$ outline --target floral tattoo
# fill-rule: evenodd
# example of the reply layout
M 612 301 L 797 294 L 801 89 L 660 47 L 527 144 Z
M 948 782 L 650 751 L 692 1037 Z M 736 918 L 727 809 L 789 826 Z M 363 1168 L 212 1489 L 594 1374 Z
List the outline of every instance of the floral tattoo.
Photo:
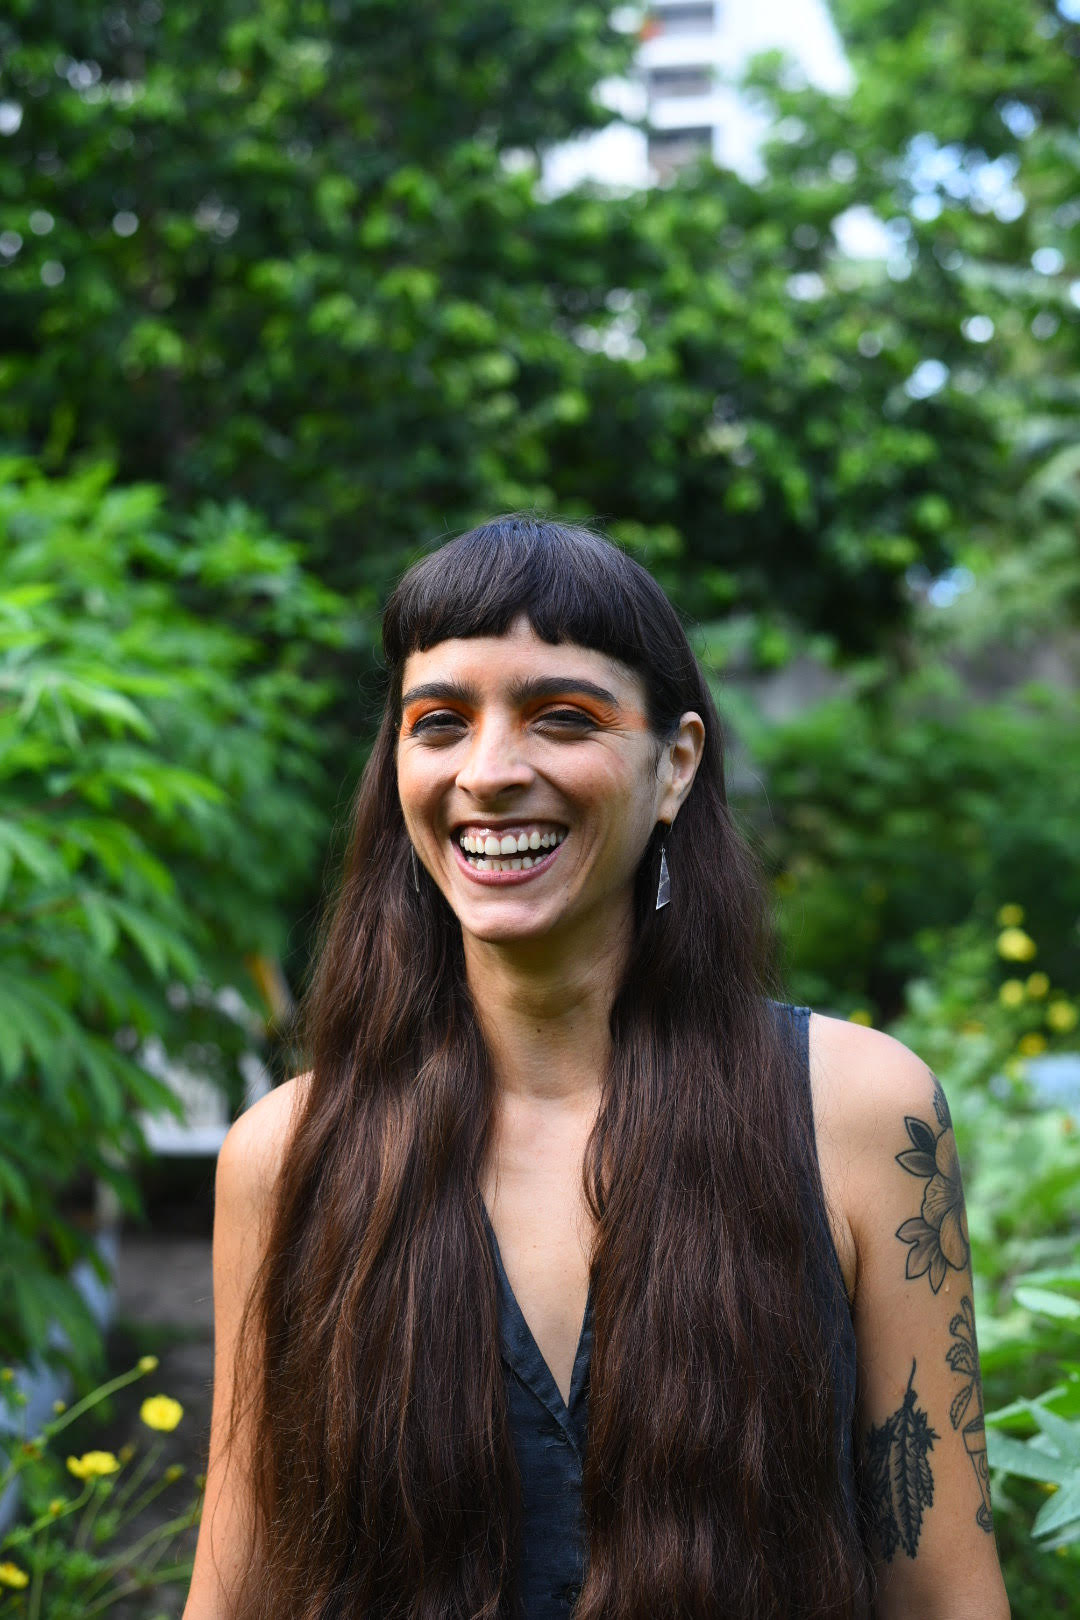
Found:
M 896 1156 L 896 1162 L 910 1174 L 926 1181 L 920 1215 L 904 1221 L 895 1234 L 902 1242 L 910 1245 L 906 1263 L 906 1275 L 910 1280 L 928 1273 L 931 1289 L 937 1294 L 949 1270 L 964 1271 L 969 1263 L 968 1229 L 955 1138 L 944 1093 L 934 1078 L 934 1113 L 940 1128 L 937 1132 L 920 1118 L 906 1117 L 905 1123 L 911 1147 Z

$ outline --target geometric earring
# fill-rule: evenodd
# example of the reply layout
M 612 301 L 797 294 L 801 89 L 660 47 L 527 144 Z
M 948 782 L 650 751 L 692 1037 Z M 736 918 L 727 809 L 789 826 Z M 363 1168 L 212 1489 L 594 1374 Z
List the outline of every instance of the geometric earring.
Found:
M 655 909 L 659 910 L 670 902 L 670 877 L 666 857 L 666 850 L 665 843 L 661 843 L 661 858 L 659 880 Z

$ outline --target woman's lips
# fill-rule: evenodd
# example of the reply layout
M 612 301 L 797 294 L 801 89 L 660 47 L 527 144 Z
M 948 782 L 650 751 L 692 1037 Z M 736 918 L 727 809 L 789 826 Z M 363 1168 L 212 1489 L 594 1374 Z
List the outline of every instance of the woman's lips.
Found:
M 539 858 L 535 856 L 532 868 L 513 871 L 493 871 L 479 870 L 469 862 L 456 839 L 450 839 L 459 866 L 471 880 L 479 884 L 491 886 L 512 885 L 530 881 L 550 867 L 563 846 L 564 840 Z

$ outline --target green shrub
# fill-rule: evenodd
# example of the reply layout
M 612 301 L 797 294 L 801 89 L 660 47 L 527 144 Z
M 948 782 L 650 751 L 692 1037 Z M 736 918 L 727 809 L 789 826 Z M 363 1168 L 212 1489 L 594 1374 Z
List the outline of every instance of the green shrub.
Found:
M 942 1079 L 948 1093 L 964 1172 L 997 1533 L 1013 1612 L 1029 1620 L 1070 1613 L 1080 1573 L 1080 1364 L 1076 1351 L 1080 1318 L 1080 1133 L 1074 1108 L 1050 1106 L 1037 1093 L 1030 1068 L 1034 1059 L 1077 1046 L 1077 998 L 1041 967 L 1040 943 L 1019 904 L 1009 901 L 986 920 L 921 934 L 916 941 L 927 970 L 908 986 L 904 1013 L 888 1029 L 920 1055 Z
M 0 1474 L 0 1492 L 18 1476 L 22 1491 L 22 1521 L 0 1538 L 0 1616 L 19 1615 L 28 1620 L 91 1620 L 121 1601 L 166 1583 L 185 1590 L 190 1582 L 193 1561 L 189 1554 L 167 1563 L 164 1557 L 198 1521 L 206 1479 L 200 1475 L 192 1502 L 132 1541 L 116 1545 L 122 1531 L 161 1494 L 179 1481 L 185 1471 L 181 1464 L 170 1464 L 154 1479 L 162 1444 L 159 1438 L 136 1464 L 134 1446 L 125 1446 L 119 1454 L 97 1449 L 68 1455 L 63 1463 L 52 1445 L 73 1421 L 124 1386 L 156 1370 L 157 1358 L 147 1355 L 131 1371 L 102 1384 L 69 1409 L 58 1401 L 54 1417 L 36 1436 L 19 1435 Z M 147 1397 L 140 1406 L 140 1419 L 150 1431 L 171 1432 L 183 1417 L 181 1404 L 165 1394 Z M 12 1370 L 3 1368 L 0 1378 L 9 1385 Z M 81 1482 L 81 1490 L 71 1495 L 73 1479 Z
M 136 1060 L 140 1042 L 154 1035 L 175 1058 L 190 1057 L 236 1100 L 240 1087 L 235 1060 L 251 1034 L 216 1005 L 210 988 L 235 983 L 250 1015 L 257 1000 L 242 959 L 283 946 L 290 888 L 305 878 L 327 834 L 324 819 L 312 810 L 313 784 L 322 785 L 318 717 L 331 685 L 318 677 L 317 656 L 352 633 L 341 600 L 304 574 L 294 547 L 265 532 L 255 516 L 239 506 L 207 507 L 183 525 L 171 525 L 153 487 L 115 488 L 101 464 L 63 480 L 47 480 L 26 460 L 0 461 L 0 1247 L 0 1357 L 21 1362 L 31 1351 L 85 1374 L 100 1361 L 100 1334 L 67 1272 L 82 1254 L 104 1275 L 103 1262 L 70 1207 L 74 1191 L 95 1176 L 114 1188 L 125 1210 L 138 1213 L 138 1193 L 126 1166 L 145 1150 L 136 1111 L 178 1108 L 170 1092 Z M 67 1350 L 47 1341 L 54 1319 L 68 1333 Z
M 1009 894 L 1024 907 L 1039 938 L 1042 964 L 1051 975 L 1063 976 L 1075 951 L 1075 924 L 1080 912 L 1080 870 L 1075 859 L 1076 826 L 1080 823 L 1080 708 L 1069 693 L 1028 687 L 994 703 L 975 705 L 959 679 L 940 669 L 924 671 L 891 688 L 852 693 L 771 728 L 749 716 L 744 738 L 768 796 L 746 806 L 776 876 L 793 993 L 810 1004 L 869 1009 L 878 1019 L 895 1015 L 906 984 L 924 968 L 919 936 L 926 930 L 953 927 L 976 915 L 990 923 L 994 895 Z

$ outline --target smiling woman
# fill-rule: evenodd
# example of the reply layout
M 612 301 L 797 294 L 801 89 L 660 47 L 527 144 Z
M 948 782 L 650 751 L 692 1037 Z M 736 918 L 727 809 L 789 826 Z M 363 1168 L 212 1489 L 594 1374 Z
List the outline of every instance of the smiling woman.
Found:
M 380 728 L 354 802 L 343 882 L 326 915 L 304 1017 L 311 1069 L 236 1121 L 219 1164 L 215 1240 L 216 1381 L 206 1502 L 186 1620 L 657 1620 L 999 1619 L 1009 1613 L 994 1555 L 960 1177 L 945 1099 L 918 1058 L 885 1036 L 782 1003 L 764 887 L 728 811 L 718 714 L 674 608 L 647 571 L 595 532 L 515 515 L 472 529 L 413 566 L 393 591 L 382 622 L 389 685 Z

